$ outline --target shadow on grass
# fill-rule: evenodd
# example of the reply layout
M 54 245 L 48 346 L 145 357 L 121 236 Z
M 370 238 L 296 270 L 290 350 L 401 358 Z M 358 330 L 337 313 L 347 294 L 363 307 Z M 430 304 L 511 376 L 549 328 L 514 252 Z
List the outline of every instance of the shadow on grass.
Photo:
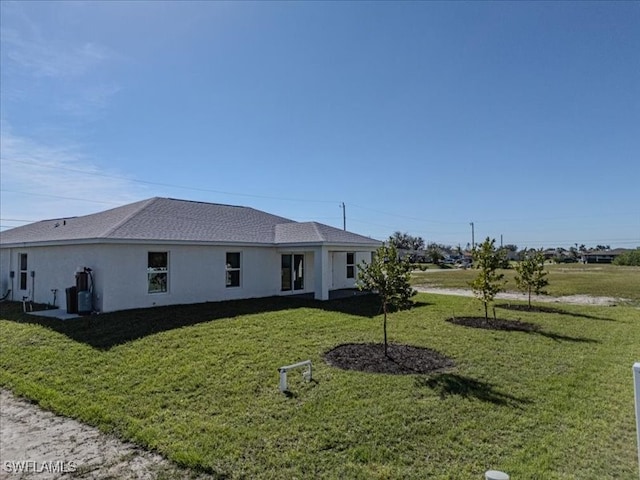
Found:
M 168 306 L 137 309 L 87 316 L 69 320 L 62 320 L 36 316 L 22 313 L 22 302 L 7 302 L 0 304 L 0 318 L 12 321 L 40 325 L 97 349 L 108 350 L 115 346 L 165 331 L 211 321 L 229 319 L 239 316 L 305 308 L 311 308 L 357 316 L 373 318 L 380 313 L 380 303 L 377 295 L 359 295 L 326 301 L 321 301 L 300 297 L 274 297 L 183 305 Z M 427 304 L 417 303 L 413 308 L 418 308 Z
M 516 304 L 501 304 L 495 306 L 498 308 L 514 311 L 538 313 L 545 313 L 565 315 L 580 318 L 615 322 L 616 320 L 609 318 L 590 315 L 572 312 L 553 307 L 541 306 L 533 306 L 529 309 L 528 305 Z
M 446 320 L 447 322 L 467 327 L 491 330 L 506 331 L 516 331 L 539 335 L 557 341 L 563 341 L 581 343 L 601 343 L 597 340 L 581 337 L 573 337 L 542 331 L 539 325 L 527 322 L 523 322 L 518 320 L 512 320 L 496 318 L 474 317 L 454 317 Z
M 442 399 L 453 395 L 460 396 L 464 398 L 474 398 L 486 402 L 501 406 L 520 407 L 526 404 L 530 404 L 531 400 L 524 398 L 519 398 L 509 394 L 498 391 L 492 384 L 455 374 L 449 373 L 440 373 L 424 379 L 424 377 L 416 379 L 416 384 L 421 387 L 426 387 L 431 389 L 438 393 Z
M 297 391 L 293 391 L 289 389 L 288 389 L 281 392 L 286 398 L 291 399 L 295 399 L 299 397 L 300 395 Z M 320 384 L 319 383 L 317 379 L 312 379 L 308 381 L 308 384 L 313 387 L 314 387 Z
M 534 333 L 558 342 L 562 341 L 578 343 L 596 344 L 601 342 L 598 340 L 582 337 L 574 337 L 557 334 L 550 332 L 538 331 Z

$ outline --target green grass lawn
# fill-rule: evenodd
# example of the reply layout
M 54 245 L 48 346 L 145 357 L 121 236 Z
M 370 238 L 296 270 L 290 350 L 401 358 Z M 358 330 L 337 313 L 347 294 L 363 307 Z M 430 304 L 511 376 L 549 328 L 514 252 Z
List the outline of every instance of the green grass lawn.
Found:
M 558 296 L 581 294 L 621 298 L 632 300 L 634 304 L 640 303 L 640 267 L 619 266 L 604 264 L 600 265 L 592 264 L 547 264 L 545 268 L 548 272 L 549 285 L 546 289 L 549 295 Z M 427 272 L 414 271 L 411 282 L 415 285 L 423 284 L 436 287 L 453 288 L 470 288 L 469 284 L 477 274 L 477 270 L 471 269 L 451 269 L 431 270 Z M 516 291 L 517 289 L 514 277 L 517 272 L 513 269 L 502 270 L 505 276 L 507 290 Z
M 416 308 L 389 316 L 389 341 L 432 348 L 454 359 L 457 366 L 446 373 L 398 376 L 342 371 L 323 362 L 323 353 L 341 343 L 381 341 L 382 320 L 374 297 L 357 297 L 329 302 L 276 298 L 128 311 L 69 321 L 26 318 L 16 305 L 2 304 L 0 327 L 0 385 L 61 414 L 71 416 L 154 450 L 183 465 L 232 478 L 414 478 L 461 479 L 482 478 L 487 469 L 505 470 L 514 479 L 638 479 L 631 365 L 640 359 L 640 310 L 630 306 L 604 307 L 562 306 L 550 314 L 497 309 L 501 318 L 533 322 L 541 327 L 540 333 L 493 331 L 458 326 L 444 321 L 452 315 L 480 315 L 481 304 L 470 298 L 420 294 Z M 305 383 L 296 371 L 289 373 L 290 397 L 279 392 L 277 367 L 305 359 L 313 360 L 315 382 Z

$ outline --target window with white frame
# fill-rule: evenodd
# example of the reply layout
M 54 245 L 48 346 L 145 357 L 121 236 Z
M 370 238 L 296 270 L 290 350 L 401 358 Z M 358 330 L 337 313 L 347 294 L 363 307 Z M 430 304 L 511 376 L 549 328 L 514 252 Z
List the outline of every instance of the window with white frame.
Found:
M 148 281 L 148 293 L 162 293 L 167 292 L 168 280 L 168 252 L 148 252 L 148 265 L 147 269 Z
M 347 256 L 346 265 L 346 277 L 350 279 L 355 277 L 355 253 L 351 252 L 349 252 L 345 255 Z
M 241 256 L 240 252 L 226 252 L 226 287 L 239 287 L 241 282 Z

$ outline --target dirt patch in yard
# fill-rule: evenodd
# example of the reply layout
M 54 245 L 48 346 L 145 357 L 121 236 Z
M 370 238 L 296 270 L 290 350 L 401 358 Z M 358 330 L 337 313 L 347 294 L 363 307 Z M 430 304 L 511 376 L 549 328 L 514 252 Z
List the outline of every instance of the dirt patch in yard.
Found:
M 629 302 L 625 299 L 609 297 L 601 297 L 586 295 L 573 295 L 557 297 L 542 295 L 533 295 L 531 299 L 533 302 L 554 303 L 581 305 L 614 306 L 620 303 Z M 426 285 L 417 285 L 413 287 L 419 292 L 433 294 L 454 295 L 459 296 L 474 297 L 473 291 L 466 289 L 446 288 L 432 287 Z M 506 300 L 527 301 L 529 297 L 525 294 L 516 292 L 501 292 L 496 295 L 496 299 L 501 300 Z
M 143 449 L 136 445 L 102 433 L 97 429 L 68 418 L 53 414 L 24 399 L 19 398 L 6 391 L 0 390 L 0 478 L 20 480 L 81 479 L 193 479 L 206 480 L 214 477 L 177 466 L 160 455 Z
M 387 357 L 384 353 L 384 344 L 343 344 L 325 353 L 325 360 L 331 365 L 343 369 L 375 373 L 398 374 L 424 374 L 443 371 L 454 366 L 453 360 L 431 349 L 399 344 L 389 344 Z

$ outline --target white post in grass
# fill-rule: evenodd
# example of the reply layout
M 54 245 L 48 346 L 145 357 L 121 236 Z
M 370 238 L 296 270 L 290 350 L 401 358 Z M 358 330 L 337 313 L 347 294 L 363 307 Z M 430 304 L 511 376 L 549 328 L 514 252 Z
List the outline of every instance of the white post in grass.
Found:
M 633 367 L 634 376 L 635 392 L 635 406 L 636 416 L 637 438 L 638 453 L 639 473 L 640 476 L 640 362 L 636 362 Z
M 490 470 L 486 472 L 485 473 L 485 479 L 488 480 L 508 480 L 511 478 L 505 473 L 500 471 Z
M 302 374 L 304 379 L 309 383 L 312 379 L 312 364 L 311 360 L 306 360 L 298 363 L 281 367 L 278 370 L 280 375 L 279 388 L 282 393 L 288 391 L 287 376 L 287 372 L 292 369 L 304 366 L 308 366 L 308 369 Z

